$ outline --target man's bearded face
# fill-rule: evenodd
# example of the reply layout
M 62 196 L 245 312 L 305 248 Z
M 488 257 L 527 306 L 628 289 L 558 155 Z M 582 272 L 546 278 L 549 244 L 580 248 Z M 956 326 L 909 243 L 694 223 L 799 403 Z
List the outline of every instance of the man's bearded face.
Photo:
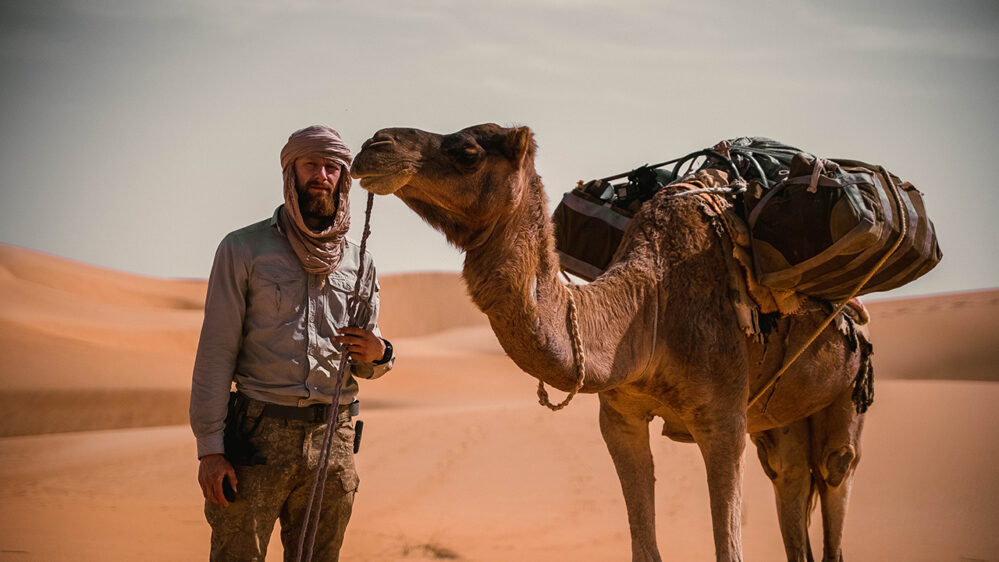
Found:
M 338 204 L 337 187 L 342 170 L 339 164 L 319 156 L 310 156 L 297 159 L 295 163 L 296 181 L 296 189 L 298 194 L 300 210 L 303 216 L 320 217 L 326 218 L 335 216 Z

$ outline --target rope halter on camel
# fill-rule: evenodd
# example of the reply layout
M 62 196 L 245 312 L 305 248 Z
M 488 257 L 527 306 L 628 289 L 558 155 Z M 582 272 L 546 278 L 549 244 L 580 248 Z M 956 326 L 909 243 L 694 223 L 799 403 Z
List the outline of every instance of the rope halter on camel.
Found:
M 539 403 L 553 411 L 559 411 L 568 405 L 584 384 L 585 374 L 585 356 L 579 328 L 576 302 L 574 292 L 578 287 L 567 278 L 569 284 L 567 288 L 569 329 L 572 348 L 575 356 L 578 376 L 576 383 L 565 399 L 557 405 L 551 403 L 543 381 L 539 380 L 538 391 Z

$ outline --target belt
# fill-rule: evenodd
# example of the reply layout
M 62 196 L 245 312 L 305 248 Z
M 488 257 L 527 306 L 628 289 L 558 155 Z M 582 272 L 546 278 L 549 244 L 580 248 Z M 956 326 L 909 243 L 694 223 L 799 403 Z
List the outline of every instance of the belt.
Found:
M 260 415 L 264 416 L 288 420 L 299 420 L 319 423 L 325 422 L 329 419 L 331 411 L 331 404 L 315 404 L 303 407 L 287 406 L 270 403 L 265 403 Z M 338 414 L 351 409 L 357 402 L 350 404 L 339 405 L 337 410 Z

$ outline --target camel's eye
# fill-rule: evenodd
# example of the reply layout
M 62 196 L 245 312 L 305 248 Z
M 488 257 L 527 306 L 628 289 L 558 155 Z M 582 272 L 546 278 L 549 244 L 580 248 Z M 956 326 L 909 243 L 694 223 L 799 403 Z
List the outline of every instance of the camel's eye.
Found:
M 482 148 L 473 142 L 457 140 L 459 142 L 447 143 L 442 147 L 451 158 L 459 169 L 466 172 L 473 168 L 477 168 L 477 166 L 480 162 L 484 152 Z M 446 145 L 451 143 L 451 147 Z
M 478 161 L 481 152 L 475 147 L 467 147 L 457 152 L 456 157 L 457 160 L 464 164 L 473 164 Z

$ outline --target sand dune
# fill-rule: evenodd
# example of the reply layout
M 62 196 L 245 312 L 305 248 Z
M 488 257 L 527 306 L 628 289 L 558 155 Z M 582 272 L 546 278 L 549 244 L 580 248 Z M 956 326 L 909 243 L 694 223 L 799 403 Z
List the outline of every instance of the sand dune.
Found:
M 487 320 L 472 304 L 467 296 L 463 281 L 455 273 L 421 273 L 417 274 L 393 275 L 382 276 L 379 281 L 381 288 L 380 294 L 381 310 L 378 323 L 385 334 L 391 334 L 393 338 L 422 336 L 446 330 L 471 326 L 487 326 Z
M 872 316 L 871 333 L 875 348 L 875 367 L 879 378 L 930 379 L 950 379 L 999 381 L 999 290 L 963 292 L 915 298 L 881 299 L 866 302 Z
M 186 423 L 188 392 L 207 286 L 205 280 L 167 280 L 116 272 L 12 246 L 0 244 L 0 408 L 11 414 L 0 421 L 0 436 Z M 489 333 L 485 319 L 464 296 L 463 284 L 456 274 L 428 273 L 382 278 L 382 313 L 380 323 L 385 334 L 402 350 L 426 357 L 432 348 L 446 355 L 473 355 L 484 350 L 491 356 L 503 354 Z M 444 331 L 465 349 L 451 352 L 445 338 L 434 343 L 433 334 Z M 434 358 L 409 363 L 412 372 L 433 371 Z M 424 342 L 408 342 L 412 336 L 432 336 Z M 469 369 L 476 363 L 472 358 L 465 359 Z
M 187 394 L 205 287 L 204 281 L 164 280 L 113 272 L 10 246 L 0 246 L 0 406 L 6 414 L 0 427 L 0 499 L 0 560 L 186 560 L 206 557 L 209 530 L 202 516 L 193 439 L 186 425 Z M 536 405 L 535 380 L 521 373 L 503 353 L 482 315 L 470 305 L 458 275 L 436 273 L 382 277 L 383 331 L 395 343 L 401 360 L 390 375 L 362 386 L 365 441 L 358 459 L 362 485 L 344 550 L 345 560 L 621 560 L 629 558 L 627 523 L 617 478 L 597 429 L 595 396 L 580 396 L 567 410 L 554 414 Z M 853 560 L 999 560 L 999 428 L 997 370 L 999 363 L 999 289 L 928 297 L 871 301 L 876 358 L 876 400 L 866 424 L 863 455 L 847 528 L 846 553 Z M 703 464 L 696 448 L 653 436 L 657 481 L 657 533 L 663 555 L 676 560 L 712 560 L 712 542 Z M 743 531 L 747 561 L 783 558 L 770 486 L 752 453 L 747 459 Z M 278 544 L 271 544 L 272 559 L 280 559 Z M 819 544 L 820 529 L 813 528 L 813 544 Z
M 612 464 L 598 433 L 595 397 L 584 396 L 558 415 L 545 411 L 525 397 L 505 403 L 389 408 L 364 412 L 365 440 L 358 462 L 362 483 L 344 550 L 344 560 L 377 561 L 456 559 L 488 562 L 570 560 L 602 562 L 628 559 L 629 542 L 624 506 Z M 202 517 L 192 440 L 185 426 L 5 438 L 0 441 L 0 509 L 5 522 L 0 529 L 0 560 L 189 560 L 206 558 L 209 530 Z M 981 382 L 921 381 L 885 381 L 878 386 L 878 401 L 869 418 L 845 542 L 848 558 L 863 561 L 898 560 L 925 562 L 999 559 L 996 468 L 999 464 L 999 432 L 994 411 L 999 385 Z M 706 482 L 697 448 L 654 437 L 657 484 L 657 533 L 663 555 L 672 560 L 713 560 Z M 780 560 L 782 553 L 770 485 L 751 453 L 747 460 L 743 532 L 747 560 Z M 273 542 L 269 559 L 280 560 L 278 544 Z

